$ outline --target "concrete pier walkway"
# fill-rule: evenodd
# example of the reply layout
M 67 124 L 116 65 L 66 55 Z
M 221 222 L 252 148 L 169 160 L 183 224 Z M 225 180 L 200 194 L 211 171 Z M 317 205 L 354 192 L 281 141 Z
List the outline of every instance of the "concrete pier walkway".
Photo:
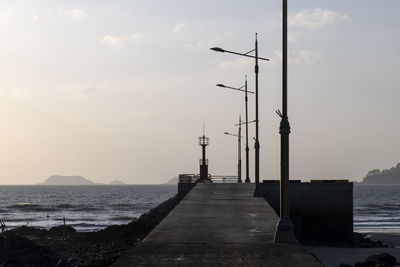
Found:
M 170 213 L 141 243 L 116 262 L 113 266 L 210 266 L 224 265 L 229 266 L 305 266 L 310 267 L 322 265 L 299 245 L 272 244 L 278 217 L 274 211 L 263 198 L 253 198 L 254 184 L 213 184 L 201 183 L 196 185 Z

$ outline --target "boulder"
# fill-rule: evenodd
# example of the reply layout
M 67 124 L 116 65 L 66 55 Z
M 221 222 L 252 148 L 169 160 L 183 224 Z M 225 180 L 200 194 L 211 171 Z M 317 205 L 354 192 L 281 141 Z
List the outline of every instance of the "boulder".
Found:
M 41 266 L 55 266 L 58 264 L 59 260 L 56 252 L 47 248 L 43 247 L 28 239 L 23 237 L 11 234 L 5 237 L 1 237 L 0 244 L 0 266 L 28 266 L 32 267 Z

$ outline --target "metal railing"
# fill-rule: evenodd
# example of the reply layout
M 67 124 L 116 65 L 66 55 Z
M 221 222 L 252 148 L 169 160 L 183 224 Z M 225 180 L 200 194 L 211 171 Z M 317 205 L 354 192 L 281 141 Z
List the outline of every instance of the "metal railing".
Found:
M 236 176 L 228 176 L 214 175 L 216 176 L 211 176 L 211 181 L 214 183 L 237 183 L 238 179 L 238 177 Z
M 179 174 L 179 183 L 196 183 L 196 182 L 199 178 L 201 176 L 194 174 Z
M 236 176 L 231 176 L 213 175 L 215 176 L 208 175 L 208 178 L 214 183 L 237 183 L 238 179 L 238 177 Z M 200 176 L 199 174 L 179 174 L 179 183 L 196 183 Z

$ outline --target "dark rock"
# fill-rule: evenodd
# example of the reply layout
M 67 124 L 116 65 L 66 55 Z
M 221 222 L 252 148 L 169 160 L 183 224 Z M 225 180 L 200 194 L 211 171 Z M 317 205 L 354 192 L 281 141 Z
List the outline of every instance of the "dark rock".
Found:
M 356 267 L 388 267 L 395 266 L 396 264 L 396 258 L 393 256 L 385 252 L 380 254 L 370 256 L 363 262 L 358 262 L 353 266 Z
M 52 227 L 49 231 L 50 234 L 71 234 L 76 233 L 76 230 L 71 226 L 67 226 L 64 225 L 60 226 Z
M 371 238 L 369 238 L 367 234 L 360 233 L 354 232 L 353 234 L 353 238 L 345 241 L 346 242 L 326 242 L 308 241 L 304 241 L 300 242 L 304 245 L 309 246 L 320 246 L 339 247 L 343 247 L 362 248 L 371 248 L 384 247 L 388 247 L 388 244 L 384 244 L 384 243 L 378 240 L 371 240 Z
M 21 226 L 8 231 L 4 233 L 4 235 L 8 235 L 13 234 L 21 236 L 34 236 L 38 237 L 39 236 L 46 235 L 48 230 L 31 227 L 25 226 Z
M 36 267 L 37 266 L 56 266 L 59 260 L 56 252 L 42 246 L 38 245 L 34 242 L 26 238 L 12 234 L 0 239 L 0 265 L 9 266 L 11 267 L 16 266 Z
M 352 265 L 344 263 L 343 263 L 338 266 L 340 267 L 354 267 Z
M 375 267 L 376 264 L 372 262 L 356 262 L 354 266 L 355 267 Z
M 392 266 L 396 265 L 396 258 L 393 256 L 385 252 L 380 254 L 370 256 L 364 261 L 367 262 L 374 262 L 375 264 L 376 265 L 381 264 L 380 266 L 384 266 L 383 264 L 388 264 L 388 266 Z

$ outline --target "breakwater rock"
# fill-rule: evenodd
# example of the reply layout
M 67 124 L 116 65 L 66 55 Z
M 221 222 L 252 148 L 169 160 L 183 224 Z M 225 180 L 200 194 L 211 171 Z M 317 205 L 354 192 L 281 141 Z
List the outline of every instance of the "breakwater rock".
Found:
M 182 196 L 176 195 L 138 218 L 125 225 L 112 225 L 102 230 L 94 232 L 77 232 L 70 225 L 54 227 L 49 230 L 24 226 L 4 232 L 0 237 L 0 266 L 30 266 L 34 267 L 39 266 L 55 266 L 59 267 L 76 266 L 108 266 L 134 246 L 151 232 L 168 214 L 181 200 Z
M 339 267 L 387 267 L 396 266 L 397 262 L 395 257 L 385 252 L 380 254 L 370 256 L 367 258 L 362 262 L 357 262 L 353 265 L 342 263 Z

